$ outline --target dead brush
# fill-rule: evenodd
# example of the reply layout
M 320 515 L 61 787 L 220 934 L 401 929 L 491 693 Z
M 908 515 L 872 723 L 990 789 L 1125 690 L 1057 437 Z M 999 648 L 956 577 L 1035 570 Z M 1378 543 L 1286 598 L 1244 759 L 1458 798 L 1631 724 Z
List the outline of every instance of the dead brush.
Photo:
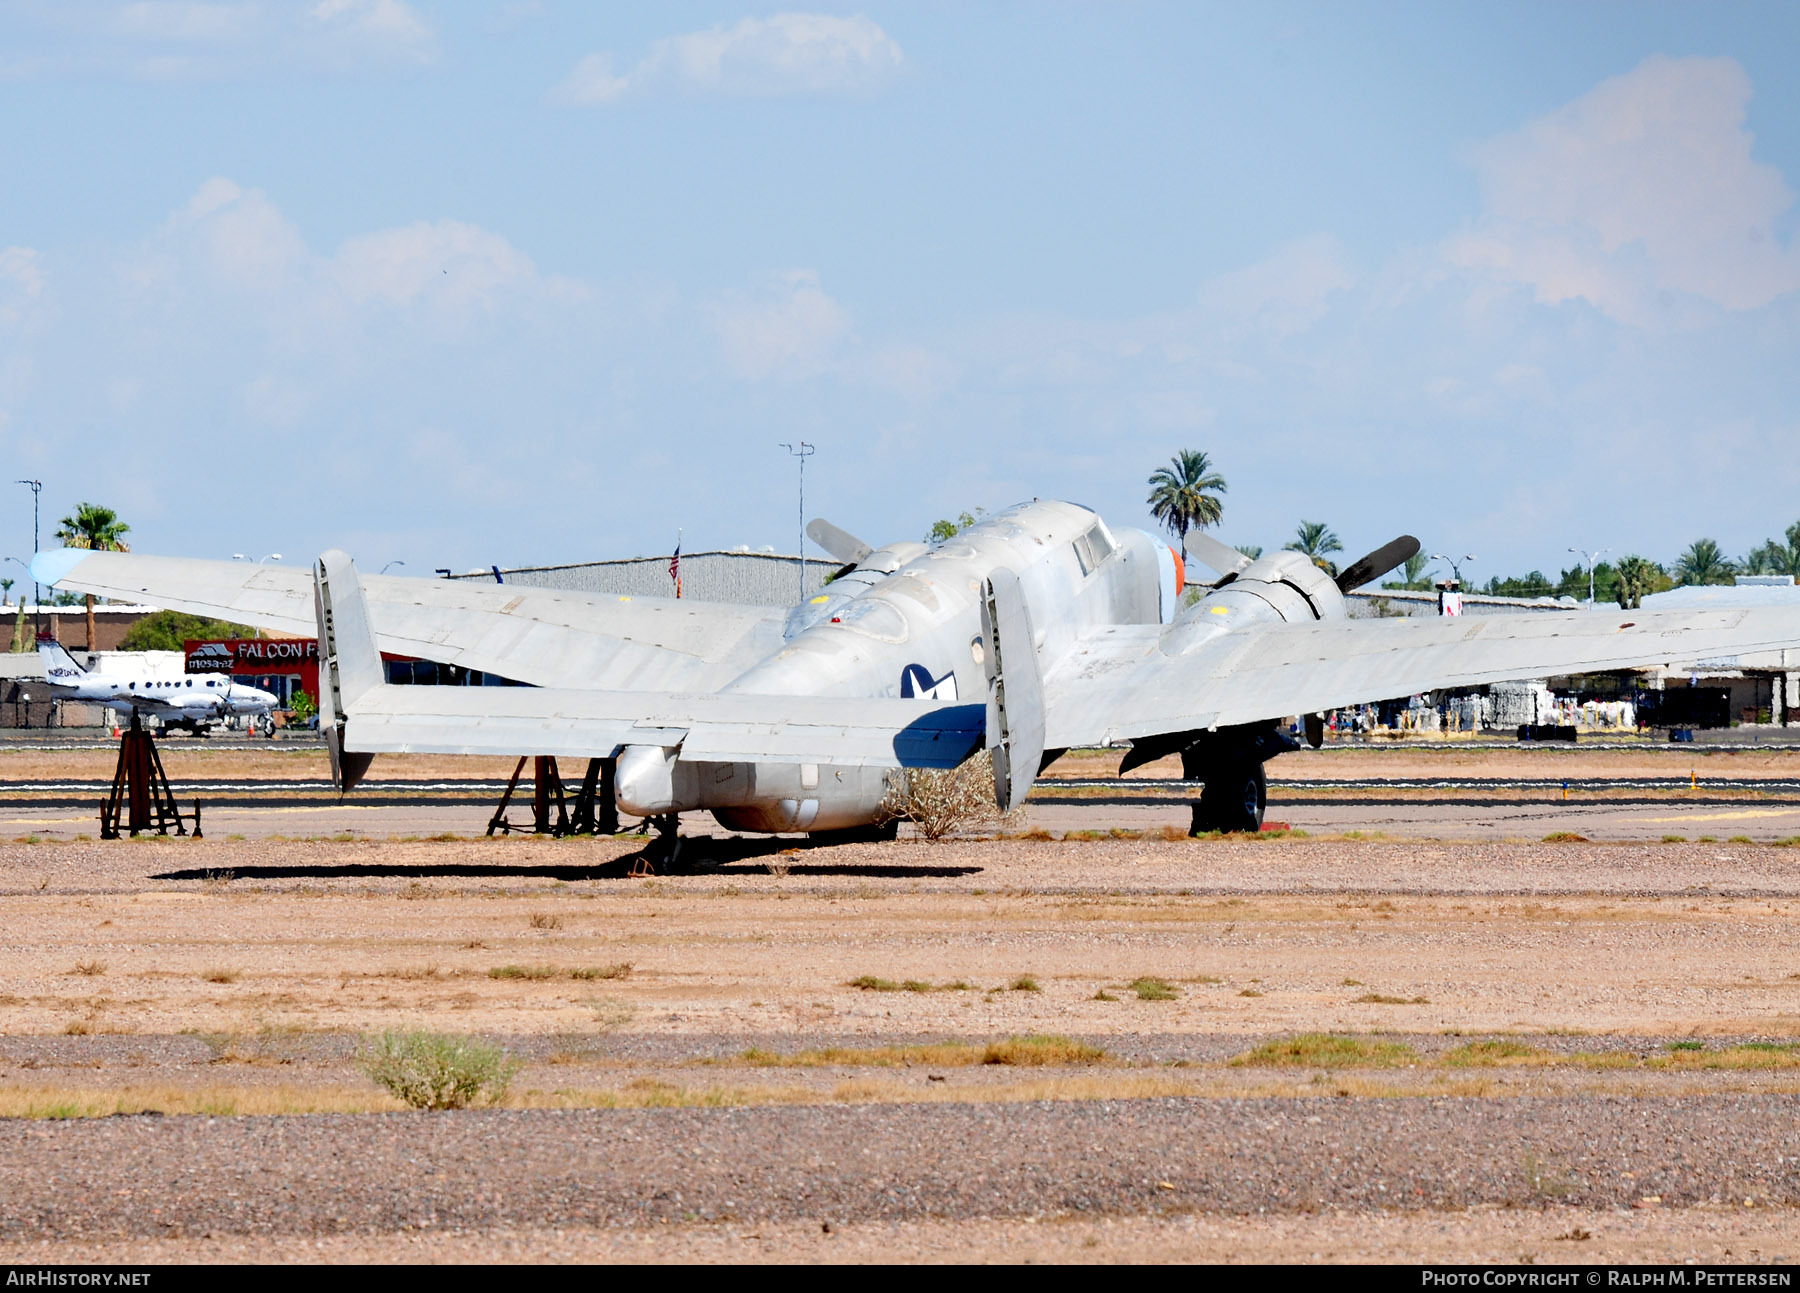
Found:
M 890 775 L 887 793 L 880 808 L 885 818 L 910 821 L 919 837 L 935 843 L 955 833 L 984 833 L 1000 828 L 1007 820 L 994 799 L 992 756 L 985 750 L 951 769 L 906 768 Z
M 553 913 L 532 912 L 529 916 L 529 924 L 531 929 L 550 930 L 559 930 L 563 927 L 562 916 Z
M 201 976 L 205 981 L 218 984 L 229 984 L 238 981 L 241 977 L 241 972 L 234 969 L 215 967 L 203 971 Z
M 89 960 L 76 963 L 69 973 L 76 975 L 88 977 L 97 977 L 105 974 L 107 969 L 106 962 L 99 960 Z

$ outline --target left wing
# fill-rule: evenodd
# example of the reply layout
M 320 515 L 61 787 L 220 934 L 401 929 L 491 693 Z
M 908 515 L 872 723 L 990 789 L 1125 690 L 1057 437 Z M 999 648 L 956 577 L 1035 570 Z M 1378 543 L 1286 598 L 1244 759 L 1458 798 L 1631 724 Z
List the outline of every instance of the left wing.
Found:
M 1685 611 L 1631 611 L 1249 624 L 1180 650 L 1186 626 L 1122 626 L 1089 635 L 1047 675 L 1044 683 L 1047 748 L 1108 744 L 1150 735 L 1250 723 L 1442 689 L 1545 676 L 1669 664 L 1800 647 L 1800 608 L 1752 607 Z
M 389 653 L 458 665 L 542 687 L 703 690 L 719 687 L 780 646 L 783 610 L 664 598 L 646 598 L 436 579 L 373 576 L 362 579 L 379 648 Z M 39 554 L 32 564 L 34 577 L 44 584 L 307 636 L 316 632 L 313 578 L 305 569 L 63 548 Z

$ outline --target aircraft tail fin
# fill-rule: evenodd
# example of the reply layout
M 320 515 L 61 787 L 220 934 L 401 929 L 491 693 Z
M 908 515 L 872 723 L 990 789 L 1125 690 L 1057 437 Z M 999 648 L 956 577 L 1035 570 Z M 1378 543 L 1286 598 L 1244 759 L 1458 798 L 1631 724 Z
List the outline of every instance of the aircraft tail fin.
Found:
M 348 752 L 344 747 L 348 710 L 385 679 L 360 577 L 349 555 L 335 548 L 320 556 L 314 566 L 315 603 L 320 657 L 319 717 L 330 755 L 334 783 L 342 792 L 353 788 L 365 775 L 374 755 Z
M 63 680 L 72 681 L 88 672 L 78 663 L 61 643 L 50 637 L 40 637 L 37 644 L 40 659 L 45 669 L 46 678 L 52 682 Z

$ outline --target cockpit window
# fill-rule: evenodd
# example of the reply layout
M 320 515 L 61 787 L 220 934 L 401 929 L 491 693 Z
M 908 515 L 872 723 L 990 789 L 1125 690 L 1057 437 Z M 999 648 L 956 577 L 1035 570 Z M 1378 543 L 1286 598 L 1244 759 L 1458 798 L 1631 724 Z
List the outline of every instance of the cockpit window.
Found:
M 1092 573 L 1112 555 L 1116 546 L 1102 524 L 1097 519 L 1093 526 L 1075 540 L 1073 546 L 1076 557 L 1084 576 Z
M 908 626 L 904 615 L 891 603 L 881 596 L 866 596 L 852 601 L 834 616 L 834 621 L 863 634 L 892 643 L 904 642 L 908 635 Z

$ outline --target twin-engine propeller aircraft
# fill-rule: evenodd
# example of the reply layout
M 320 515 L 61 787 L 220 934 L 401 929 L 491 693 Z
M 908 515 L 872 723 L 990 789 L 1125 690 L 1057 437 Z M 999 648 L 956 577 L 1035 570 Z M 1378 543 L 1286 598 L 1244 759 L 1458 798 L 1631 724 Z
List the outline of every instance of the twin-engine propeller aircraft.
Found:
M 1019 806 L 1039 773 L 1069 746 L 1131 745 L 1121 770 L 1179 753 L 1186 777 L 1204 782 L 1193 829 L 1256 830 L 1265 805 L 1264 761 L 1297 745 L 1277 726 L 1289 717 L 1428 691 L 1546 675 L 1644 666 L 1800 646 L 1800 610 L 1759 608 L 1349 620 L 1343 595 L 1417 552 L 1416 539 L 1398 538 L 1333 578 L 1293 551 L 1251 559 L 1205 535 L 1189 535 L 1188 554 L 1216 574 L 1185 597 L 1183 557 L 1144 531 L 1113 531 L 1089 508 L 1033 501 L 988 518 L 936 547 L 906 542 L 875 548 L 819 520 L 808 531 L 844 568 L 821 594 L 793 611 L 361 574 L 344 552 L 326 552 L 308 574 L 297 570 L 69 549 L 38 557 L 32 575 L 43 583 L 291 632 L 318 631 L 322 664 L 321 717 L 339 786 L 353 786 L 381 751 L 614 758 L 617 808 L 660 820 L 671 835 L 682 811 L 708 809 L 728 829 L 763 832 L 879 830 L 894 769 L 953 767 L 987 748 L 999 805 Z M 384 683 L 380 650 L 482 670 L 532 686 L 472 688 L 394 686 Z
M 39 639 L 38 650 L 52 697 L 100 704 L 129 716 L 139 715 L 157 719 L 164 729 L 185 729 L 195 735 L 204 735 L 209 728 L 229 717 L 266 718 L 280 702 L 272 693 L 234 682 L 227 676 L 209 673 L 162 679 L 137 672 L 115 673 L 83 669 L 57 640 Z

